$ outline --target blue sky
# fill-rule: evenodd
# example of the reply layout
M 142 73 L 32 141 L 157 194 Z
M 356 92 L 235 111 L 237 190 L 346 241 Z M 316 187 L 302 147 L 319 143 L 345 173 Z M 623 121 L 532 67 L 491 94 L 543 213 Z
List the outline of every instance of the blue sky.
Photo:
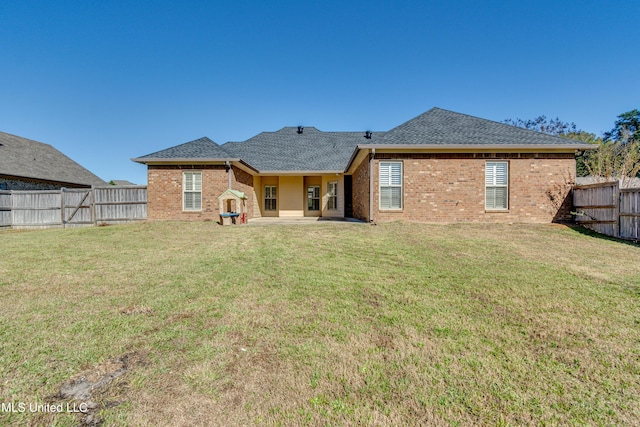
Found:
M 106 180 L 123 179 L 146 184 L 146 168 L 129 159 L 205 136 L 219 143 L 244 140 L 262 131 L 275 131 L 284 126 L 312 126 L 328 131 L 387 130 L 435 106 L 498 121 L 510 118 L 558 117 L 597 135 L 612 128 L 617 115 L 640 106 L 639 0 L 618 1 L 374 1 L 122 1 L 5 1 L 0 4 L 0 130 L 50 144 Z

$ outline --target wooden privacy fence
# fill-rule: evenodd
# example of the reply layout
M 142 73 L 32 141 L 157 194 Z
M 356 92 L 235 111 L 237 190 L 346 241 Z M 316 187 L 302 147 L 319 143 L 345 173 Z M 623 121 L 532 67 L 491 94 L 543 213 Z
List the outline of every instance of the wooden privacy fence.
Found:
M 69 189 L 37 191 L 0 191 L 0 227 L 9 228 L 57 228 L 78 227 L 118 223 L 142 220 L 147 219 L 147 186 L 109 186 L 107 187 L 95 187 L 88 189 Z
M 573 187 L 573 202 L 575 213 L 575 222 L 599 233 L 615 237 L 632 240 L 640 240 L 640 188 L 620 189 L 618 181 Z

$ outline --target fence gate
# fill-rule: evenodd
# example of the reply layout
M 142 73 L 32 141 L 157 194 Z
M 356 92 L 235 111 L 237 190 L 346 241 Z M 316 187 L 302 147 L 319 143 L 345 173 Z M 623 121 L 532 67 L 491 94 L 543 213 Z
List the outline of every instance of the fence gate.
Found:
M 73 227 L 93 225 L 94 223 L 94 211 L 92 201 L 92 191 L 89 189 L 62 189 L 62 219 L 63 227 Z
M 0 229 L 19 228 L 69 228 L 121 223 L 145 220 L 147 216 L 147 186 L 106 186 L 83 189 L 74 189 L 63 188 L 59 190 L 11 191 L 0 190 Z

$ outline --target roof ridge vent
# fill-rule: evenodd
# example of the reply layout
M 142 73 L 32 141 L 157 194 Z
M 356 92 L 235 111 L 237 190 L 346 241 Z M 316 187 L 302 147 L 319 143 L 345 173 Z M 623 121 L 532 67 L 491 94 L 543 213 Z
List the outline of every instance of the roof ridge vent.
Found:
M 298 134 L 302 134 L 304 129 L 304 127 L 302 126 L 298 126 L 297 128 L 297 132 Z

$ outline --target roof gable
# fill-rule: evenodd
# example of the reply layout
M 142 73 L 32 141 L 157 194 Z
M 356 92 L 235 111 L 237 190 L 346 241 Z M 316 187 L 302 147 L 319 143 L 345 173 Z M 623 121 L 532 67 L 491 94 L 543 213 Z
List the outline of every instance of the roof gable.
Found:
M 50 145 L 11 134 L 0 132 L 0 174 L 55 182 L 91 186 L 106 185 L 106 182 Z
M 149 161 L 165 159 L 230 159 L 231 157 L 222 147 L 207 137 L 203 137 L 198 139 L 159 151 L 145 155 L 134 160 L 139 161 Z
M 543 145 L 547 146 L 556 145 L 584 145 L 578 141 L 575 141 L 489 120 L 437 108 L 433 108 L 428 111 L 388 131 L 380 144 L 425 145 L 519 145 Z

